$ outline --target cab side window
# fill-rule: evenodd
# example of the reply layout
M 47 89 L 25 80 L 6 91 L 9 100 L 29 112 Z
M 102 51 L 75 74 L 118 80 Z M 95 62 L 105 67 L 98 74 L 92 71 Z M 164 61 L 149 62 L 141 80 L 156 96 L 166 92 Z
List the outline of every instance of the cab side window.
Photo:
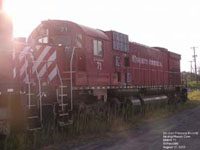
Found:
M 120 67 L 120 57 L 119 56 L 115 56 L 115 65 L 116 67 Z
M 42 43 L 47 44 L 48 42 L 48 37 L 43 37 L 38 39 L 38 43 Z
M 97 40 L 93 40 L 93 54 L 96 56 L 103 56 L 103 50 L 102 45 L 103 47 L 102 41 Z
M 48 37 L 49 33 L 49 31 L 47 27 L 43 25 L 40 25 L 42 26 L 38 28 L 37 31 L 37 36 L 36 34 L 37 38 L 37 42 L 40 43 L 47 44 L 49 41 Z
M 129 59 L 130 58 L 126 56 L 124 59 L 124 66 L 126 67 L 130 67 Z

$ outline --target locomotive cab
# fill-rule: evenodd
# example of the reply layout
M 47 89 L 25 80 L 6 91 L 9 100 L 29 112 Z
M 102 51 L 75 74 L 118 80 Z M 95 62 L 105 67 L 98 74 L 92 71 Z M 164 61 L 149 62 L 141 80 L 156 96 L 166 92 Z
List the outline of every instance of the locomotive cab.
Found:
M 56 52 L 56 59 L 54 62 L 58 64 L 59 68 L 65 72 L 70 71 L 70 63 L 72 55 L 74 55 L 72 60 L 73 60 L 73 70 L 76 71 L 76 69 L 81 72 L 85 72 L 86 70 L 86 60 L 85 58 L 87 54 L 87 51 L 83 49 L 82 44 L 83 46 L 83 31 L 80 26 L 79 26 L 74 23 L 69 21 L 57 20 L 45 20 L 47 21 L 42 21 L 40 25 L 34 29 L 32 33 L 30 35 L 27 42 L 32 47 L 39 45 L 45 47 L 45 46 L 49 46 L 53 48 Z M 77 63 L 73 59 L 78 59 Z M 32 49 L 35 50 L 34 48 Z M 74 50 L 74 54 L 73 53 Z
M 57 45 L 58 46 L 71 47 L 72 41 L 72 34 L 66 22 L 50 20 L 46 21 L 42 21 L 42 23 L 33 31 L 29 37 L 28 42 L 28 43 L 32 45 L 39 44 Z

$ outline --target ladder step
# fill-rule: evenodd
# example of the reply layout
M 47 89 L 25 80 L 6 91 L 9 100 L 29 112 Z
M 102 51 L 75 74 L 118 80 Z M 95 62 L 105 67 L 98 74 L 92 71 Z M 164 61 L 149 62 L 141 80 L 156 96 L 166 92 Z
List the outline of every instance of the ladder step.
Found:
M 77 71 L 65 71 L 62 73 L 72 73 L 70 72 L 74 73 Z
M 59 104 L 60 107 L 69 105 L 67 104 Z
M 71 80 L 71 78 L 62 78 L 63 81 L 67 81 Z
M 64 123 L 63 126 L 65 126 L 73 124 L 74 123 L 69 122 L 68 123 Z
M 24 84 L 31 84 L 31 82 L 29 81 Z
M 27 129 L 29 131 L 33 131 L 40 130 L 42 128 L 40 127 L 37 128 Z
M 26 95 L 30 96 L 28 95 L 32 96 L 36 94 L 34 93 L 29 93 L 27 94 Z
M 67 116 L 70 114 L 68 113 L 62 113 L 64 114 L 59 114 L 60 117 Z
M 65 97 L 69 95 L 67 94 L 59 94 L 59 96 L 65 96 Z
M 35 119 L 40 117 L 37 116 L 31 116 L 26 118 L 30 119 Z
M 59 122 L 59 123 L 61 127 L 73 124 L 73 122 L 68 122 L 66 123 L 62 121 Z
M 30 105 L 30 107 L 36 107 L 38 105 Z M 26 106 L 29 107 L 29 105 Z
M 58 86 L 61 88 L 68 88 L 68 86 L 62 85 Z

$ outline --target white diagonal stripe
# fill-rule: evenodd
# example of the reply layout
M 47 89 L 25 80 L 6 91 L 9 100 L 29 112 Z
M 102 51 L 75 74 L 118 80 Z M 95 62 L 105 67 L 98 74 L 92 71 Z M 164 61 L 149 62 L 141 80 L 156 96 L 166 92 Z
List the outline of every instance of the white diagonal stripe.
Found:
M 42 47 L 40 45 L 36 45 L 36 49 L 37 51 Z
M 30 48 L 31 47 L 28 46 L 24 47 L 24 48 L 20 54 L 19 59 L 20 61 L 20 63 L 27 52 Z
M 45 64 L 40 71 L 39 73 L 39 77 L 42 77 L 45 73 L 47 69 L 47 66 Z
M 25 61 L 25 62 L 21 68 L 20 71 L 20 76 L 22 76 L 28 66 L 28 61 Z
M 48 53 L 51 48 L 50 46 L 46 46 L 36 61 L 33 66 L 33 74 L 35 72 L 40 64 L 43 60 L 44 58 Z
M 13 78 L 16 78 L 16 68 L 17 67 L 13 68 Z
M 76 39 L 76 45 L 78 48 L 82 48 L 82 34 L 77 34 Z
M 51 82 L 56 75 L 57 73 L 57 67 L 54 67 L 54 68 L 48 76 L 48 77 Z
M 28 46 L 24 47 L 24 49 L 22 51 L 23 54 L 27 52 L 30 48 L 30 46 Z
M 55 59 L 56 61 L 56 50 L 49 58 L 47 61 L 47 64 L 44 64 L 42 68 L 39 72 L 39 77 L 42 77 L 45 73 L 46 72 L 48 67 L 52 64 Z
M 56 58 L 56 51 L 54 51 L 54 53 L 49 57 L 48 61 L 54 61 Z

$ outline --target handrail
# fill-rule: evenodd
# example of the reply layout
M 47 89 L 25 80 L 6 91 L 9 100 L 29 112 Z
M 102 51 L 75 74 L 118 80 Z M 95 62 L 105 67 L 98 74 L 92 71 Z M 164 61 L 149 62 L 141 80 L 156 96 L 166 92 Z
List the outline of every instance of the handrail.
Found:
M 62 111 L 64 111 L 64 107 L 63 102 L 64 104 L 63 95 L 63 83 L 61 75 L 58 67 L 56 63 L 56 69 L 58 73 L 58 75 L 61 85 L 61 101 Z
M 36 74 L 38 81 L 39 95 L 40 111 L 40 119 L 42 122 L 42 93 L 41 90 L 42 92 L 41 86 L 41 82 L 38 71 L 37 70 L 36 68 Z M 34 60 L 34 59 L 31 53 L 31 58 L 33 62 L 37 62 L 35 61 Z
M 62 86 L 63 86 L 63 83 L 61 75 L 58 67 L 56 63 L 56 69 L 58 73 L 59 79 Z
M 37 70 L 36 68 L 36 74 L 38 81 L 39 86 L 38 84 L 39 88 L 38 86 L 39 90 L 39 96 L 40 110 L 40 119 L 42 122 L 42 96 L 41 87 L 41 83 L 38 71 Z M 27 78 L 29 82 L 28 81 L 29 87 L 28 85 L 29 95 L 28 93 L 29 97 L 29 110 L 30 108 L 31 98 L 30 87 L 30 83 L 29 79 L 27 71 L 27 68 L 26 70 L 26 77 L 28 77 L 28 78 Z M 30 53 L 28 52 L 24 54 L 25 59 L 27 60 L 26 55 L 28 55 L 29 54 L 32 60 L 32 62 L 37 62 L 35 61 L 34 60 L 33 55 Z
M 26 74 L 26 79 L 28 82 L 28 107 L 30 110 L 31 104 L 31 89 L 30 82 L 27 70 L 27 67 L 25 72 Z M 24 56 L 25 58 L 25 62 L 27 62 L 27 59 L 25 54 Z
M 72 69 L 74 55 L 75 49 L 79 47 L 73 47 L 73 48 L 70 61 L 70 88 L 71 102 L 71 112 L 73 109 L 73 80 L 72 71 L 73 67 Z

